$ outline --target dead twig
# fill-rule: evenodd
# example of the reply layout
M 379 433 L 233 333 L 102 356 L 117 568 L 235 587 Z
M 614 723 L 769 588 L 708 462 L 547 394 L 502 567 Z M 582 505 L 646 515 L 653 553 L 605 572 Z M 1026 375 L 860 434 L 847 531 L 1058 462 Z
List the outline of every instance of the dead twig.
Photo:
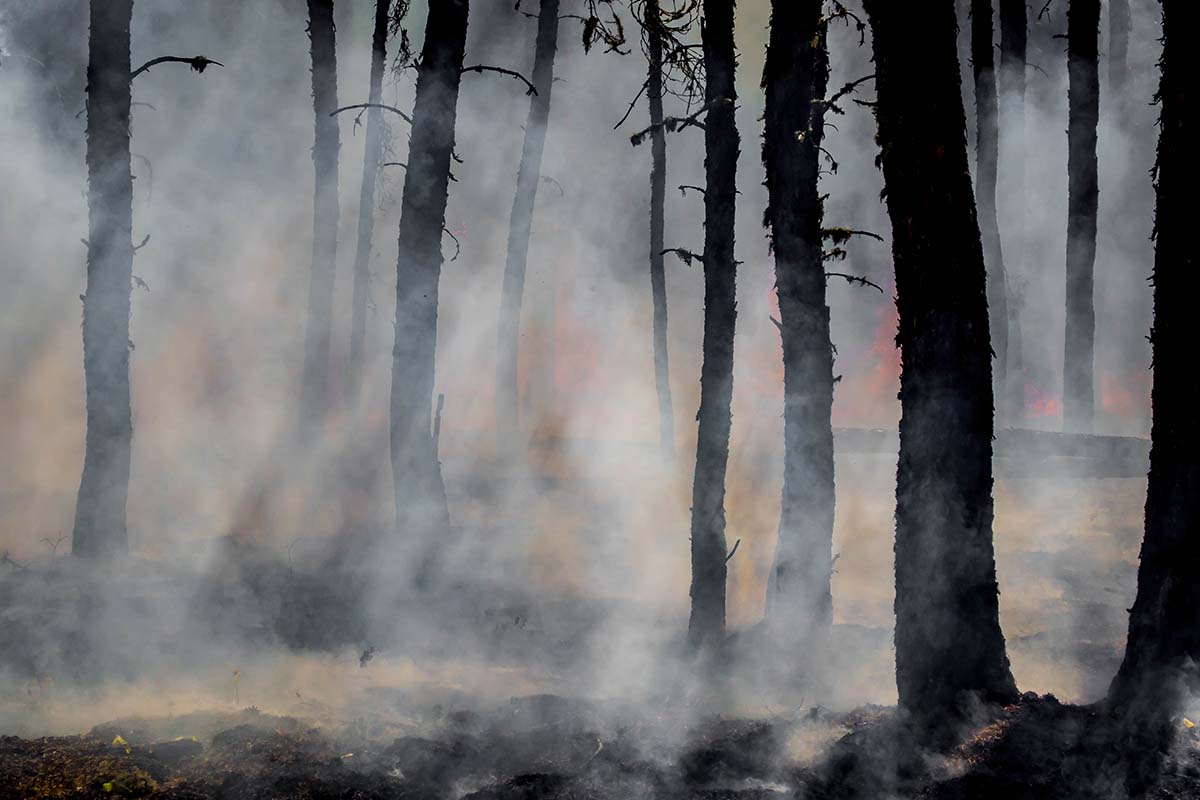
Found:
M 662 256 L 672 252 L 686 265 L 690 267 L 694 261 L 704 264 L 705 260 L 703 255 L 694 252 L 683 248 L 668 248 L 661 251 Z
M 872 287 L 878 290 L 881 294 L 885 294 L 885 290 L 879 285 L 862 276 L 857 276 L 849 274 L 837 272 L 826 272 L 825 275 L 827 279 L 831 277 L 837 277 L 842 278 L 850 284 L 856 284 Z
M 399 109 L 393 106 L 377 103 L 360 103 L 341 107 L 330 113 L 330 116 L 334 116 L 340 113 L 348 110 L 361 109 L 364 111 L 370 108 L 376 108 L 389 111 L 398 115 L 411 125 L 413 121 L 410 115 Z
M 528 79 L 518 72 L 504 68 L 487 65 L 473 65 L 462 68 L 462 73 L 473 72 L 479 73 L 488 72 L 493 72 L 511 76 L 525 83 L 528 88 L 526 94 L 529 95 L 538 95 L 536 87 Z
M 160 56 L 145 63 L 129 75 L 131 81 L 154 66 L 164 63 L 181 63 L 188 64 L 192 70 L 198 73 L 203 73 L 208 66 L 213 65 L 224 67 L 223 63 L 200 56 L 189 57 L 169 56 Z
M 638 146 L 650 135 L 656 130 L 660 128 L 668 133 L 681 131 L 689 127 L 695 127 L 701 129 L 705 128 L 704 123 L 700 122 L 699 118 L 720 104 L 733 102 L 727 98 L 718 98 L 687 117 L 667 117 L 662 123 L 648 127 L 631 135 L 630 140 L 633 146 Z
M 461 252 L 461 245 L 455 234 L 443 225 L 443 232 L 451 238 L 455 244 L 456 248 L 456 251 L 454 255 L 450 260 L 452 262 L 457 260 Z
M 736 553 L 741 542 L 741 539 L 739 538 L 732 549 L 727 555 L 725 559 L 725 563 L 728 563 L 733 557 Z

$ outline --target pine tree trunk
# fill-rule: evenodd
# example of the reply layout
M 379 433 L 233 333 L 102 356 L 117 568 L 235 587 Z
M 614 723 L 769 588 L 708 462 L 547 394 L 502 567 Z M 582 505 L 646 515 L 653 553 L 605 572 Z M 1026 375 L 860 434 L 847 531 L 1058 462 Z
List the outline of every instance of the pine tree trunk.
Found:
M 511 211 L 506 261 L 499 316 L 497 375 L 497 432 L 500 451 L 512 455 L 517 445 L 519 425 L 518 361 L 521 311 L 533 217 L 550 112 L 559 22 L 559 0 L 540 0 L 532 82 L 537 92 L 530 95 L 530 105 L 517 181 L 517 187 Z
M 662 128 L 664 116 L 663 103 L 663 44 L 661 35 L 657 32 L 662 24 L 660 0 L 644 0 L 644 26 L 648 40 L 648 78 L 647 93 L 650 111 L 652 164 L 651 175 L 650 242 L 650 276 L 653 312 L 652 333 L 655 377 L 659 416 L 660 450 L 666 463 L 673 463 L 675 455 L 675 433 L 670 381 L 668 341 L 668 318 L 664 260 L 666 168 L 666 133 Z
M 997 212 L 997 185 L 999 150 L 999 111 L 993 40 L 994 36 L 992 0 L 971 0 L 971 47 L 976 104 L 977 140 L 977 175 L 976 198 L 987 273 L 987 290 L 992 347 L 995 356 L 993 384 L 996 398 L 1003 397 L 1008 385 L 1007 374 L 1008 348 L 1008 294 Z
M 318 434 L 325 424 L 329 402 L 333 299 L 338 223 L 338 162 L 339 140 L 338 121 L 330 115 L 337 107 L 335 34 L 333 15 L 333 0 L 308 0 L 315 135 L 313 155 L 315 178 L 312 256 L 300 405 L 301 427 L 305 439 Z
M 445 490 L 431 432 L 440 269 L 443 259 L 441 246 L 454 141 L 458 96 L 462 70 L 469 13 L 469 0 L 443 0 L 430 6 L 417 80 L 408 163 L 404 181 L 399 236 L 397 296 L 391 403 L 391 449 L 398 532 L 422 541 L 430 556 L 438 544 L 433 538 L 449 526 Z
M 1085 433 L 1092 431 L 1094 414 L 1094 339 L 1095 335 L 1094 278 L 1097 232 L 1098 186 L 1097 133 L 1099 114 L 1099 80 L 1098 49 L 1100 0 L 1070 0 L 1068 11 L 1069 110 L 1068 155 L 1069 190 L 1066 265 L 1066 305 L 1063 410 L 1065 431 Z
M 953 0 L 932 0 L 920 15 L 893 0 L 868 0 L 865 5 L 873 31 L 878 96 L 877 115 L 888 210 L 892 223 L 900 344 L 902 354 L 900 444 L 897 474 L 895 644 L 900 706 L 926 723 L 953 712 L 964 695 L 973 694 L 989 700 L 1012 701 L 1016 696 L 998 618 L 998 596 L 992 536 L 992 385 L 984 261 L 967 162 L 966 127 L 955 42 L 956 21 Z
M 1003 236 L 1010 244 L 1003 249 L 1007 257 L 1005 276 L 1009 289 L 1007 300 L 1008 338 L 1005 391 L 997 397 L 1002 419 L 1017 424 L 1024 412 L 1024 364 L 1022 334 L 1023 298 L 1019 288 L 1026 269 L 1026 182 L 1025 161 L 1027 156 L 1025 107 L 1028 39 L 1028 0 L 998 0 L 1000 36 L 1000 68 L 997 75 L 999 119 L 998 161 L 1009 187 L 1004 206 L 1008 209 L 1011 228 Z
M 727 573 L 724 499 L 730 435 L 733 376 L 733 354 L 736 314 L 735 208 L 736 202 L 736 169 L 740 143 L 735 118 L 736 87 L 735 83 L 734 0 L 705 0 L 702 33 L 706 79 L 705 100 L 708 107 L 705 124 L 706 169 L 704 270 L 705 294 L 701 388 L 691 522 L 692 600 L 688 639 L 693 648 L 717 648 L 722 644 L 725 627 Z
M 1200 558 L 1200 414 L 1200 373 L 1195 368 L 1195 298 L 1200 295 L 1200 262 L 1194 240 L 1194 190 L 1200 182 L 1200 150 L 1195 146 L 1200 129 L 1194 91 L 1195 76 L 1200 74 L 1200 58 L 1191 40 L 1200 23 L 1200 8 L 1191 0 L 1163 0 L 1163 50 L 1159 93 L 1160 131 L 1156 172 L 1157 203 L 1153 283 L 1154 292 L 1152 424 L 1149 480 L 1136 600 L 1131 611 L 1124 661 L 1110 691 L 1110 699 L 1118 709 L 1133 707 L 1159 714 L 1176 712 L 1184 688 L 1195 692 L 1200 674 L 1200 586 L 1195 575 Z
M 83 301 L 83 336 L 87 426 L 84 463 L 76 507 L 72 548 L 75 556 L 114 557 L 129 553 L 126 514 L 133 432 L 129 372 L 130 350 L 129 328 L 133 253 L 132 236 L 132 184 L 130 146 L 131 75 L 130 34 L 133 0 L 91 0 L 87 94 L 87 150 L 89 228 L 87 258 L 87 286 Z
M 763 156 L 769 200 L 766 215 L 774 250 L 784 369 L 784 473 L 780 525 L 767 602 L 767 618 L 776 631 L 796 641 L 829 628 L 832 616 L 831 579 L 835 493 L 833 438 L 831 416 L 834 390 L 832 350 L 822 240 L 823 205 L 818 186 L 824 115 L 823 105 L 829 74 L 821 0 L 773 0 L 769 43 L 763 81 L 766 97 Z
M 1128 85 L 1128 59 L 1129 43 L 1132 21 L 1130 0 L 1109 0 L 1109 24 L 1110 30 L 1109 57 L 1109 91 L 1115 101 L 1115 105 L 1118 110 L 1120 126 L 1125 129 L 1128 125 L 1129 104 L 1126 94 Z
M 365 356 L 364 351 L 369 284 L 375 207 L 375 189 L 382 155 L 383 123 L 381 108 L 369 108 L 367 112 L 363 169 L 360 197 L 356 252 L 353 273 L 351 338 L 347 382 L 349 408 L 356 408 L 361 395 Z M 374 21 L 368 102 L 375 104 L 382 103 L 382 84 L 385 67 L 390 8 L 393 0 L 377 0 Z

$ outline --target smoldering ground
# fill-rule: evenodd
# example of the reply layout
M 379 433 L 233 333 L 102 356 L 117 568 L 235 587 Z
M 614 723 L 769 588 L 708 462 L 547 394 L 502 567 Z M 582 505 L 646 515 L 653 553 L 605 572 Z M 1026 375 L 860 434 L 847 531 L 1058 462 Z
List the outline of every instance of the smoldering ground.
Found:
M 77 733 L 113 719 L 216 711 L 223 723 L 274 729 L 235 710 L 246 706 L 318 724 L 334 744 L 414 737 L 486 748 L 499 733 L 572 730 L 553 764 L 517 753 L 509 766 L 462 755 L 463 771 L 437 779 L 463 793 L 509 774 L 590 770 L 630 746 L 614 763 L 680 762 L 708 745 L 719 770 L 701 779 L 771 780 L 759 790 L 801 782 L 788 768 L 815 762 L 838 736 L 883 712 L 841 715 L 860 705 L 895 703 L 891 641 L 895 453 L 838 452 L 834 639 L 797 666 L 776 659 L 757 632 L 779 515 L 782 391 L 772 263 L 760 222 L 765 201 L 758 150 L 767 3 L 744 2 L 739 10 L 739 320 L 729 483 L 730 621 L 743 643 L 719 703 L 711 703 L 678 655 L 687 606 L 690 457 L 666 467 L 658 459 L 646 257 L 649 154 L 627 142 L 645 113 L 612 130 L 644 79 L 641 54 L 582 53 L 577 20 L 563 20 L 558 72 L 534 230 L 522 332 L 522 417 L 532 445 L 519 465 L 495 457 L 493 376 L 506 223 L 528 101 L 521 83 L 494 75 L 465 75 L 462 91 L 442 278 L 436 392 L 445 395 L 440 444 L 454 526 L 440 592 L 417 599 L 370 568 L 382 563 L 404 577 L 413 555 L 402 543 L 329 563 L 344 542 L 386 527 L 393 512 L 385 441 L 401 167 L 383 168 L 377 201 L 363 414 L 352 414 L 337 386 L 328 445 L 300 454 L 281 445 L 295 425 L 310 254 L 312 114 L 304 7 L 295 2 L 147 2 L 134 8 L 133 60 L 200 52 L 225 64 L 199 75 L 159 66 L 134 83 L 135 242 L 152 237 L 136 257 L 132 341 L 135 441 L 129 512 L 133 561 L 120 571 L 94 570 L 65 556 L 85 431 L 77 297 L 84 287 L 83 92 L 88 18 L 77 2 L 12 2 L 0 13 L 3 283 L 0 347 L 0 542 L 4 549 L 4 731 L 28 736 Z M 1119 661 L 1134 579 L 1145 479 L 1057 477 L 1052 470 L 998 479 L 996 537 L 1002 620 L 1018 685 L 1074 702 L 1097 699 Z M 1141 220 L 1103 243 L 1097 269 L 1099 407 L 1109 432 L 1148 433 L 1149 237 L 1156 10 L 1139 2 L 1131 57 L 1134 134 L 1102 100 L 1102 218 Z M 1061 421 L 1062 253 L 1065 247 L 1065 64 L 1061 12 L 1032 25 L 1025 239 L 1010 264 L 1024 299 L 1026 427 L 1057 428 Z M 886 293 L 832 281 L 829 291 L 838 374 L 835 425 L 894 427 L 899 370 L 887 244 L 855 244 L 844 269 L 884 285 Z M 831 120 L 827 221 L 887 234 L 870 112 L 855 105 Z M 669 262 L 670 352 L 680 454 L 694 453 L 703 285 L 698 268 Z M 363 130 L 349 113 L 341 116 L 339 247 L 333 373 L 344 369 Z M 478 2 L 473 7 L 467 61 L 528 71 L 534 23 L 503 2 Z M 338 90 L 341 103 L 365 102 L 372 9 L 349 1 L 338 7 Z M 831 87 L 871 73 L 870 52 L 852 26 L 833 27 Z M 696 248 L 702 238 L 702 200 L 668 192 L 667 245 Z M 691 131 L 668 141 L 668 187 L 702 182 L 703 141 Z M 219 734 L 213 718 L 181 717 L 202 730 L 127 723 L 112 730 L 139 746 L 178 736 Z M 385 82 L 385 103 L 412 107 L 412 70 Z M 405 161 L 407 128 L 391 119 L 387 161 Z M 771 722 L 718 732 L 709 714 Z M 1001 180 L 1002 230 L 1019 193 Z M 416 2 L 406 23 L 418 43 L 426 10 Z M 354 485 L 340 485 L 347 461 L 357 465 Z

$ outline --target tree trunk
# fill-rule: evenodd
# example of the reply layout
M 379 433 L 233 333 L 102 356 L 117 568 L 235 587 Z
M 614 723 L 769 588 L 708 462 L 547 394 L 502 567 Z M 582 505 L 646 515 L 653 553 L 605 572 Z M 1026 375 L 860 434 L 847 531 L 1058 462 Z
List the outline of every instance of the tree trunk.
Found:
M 1007 384 L 1003 393 L 997 397 L 1002 419 L 1016 426 L 1024 413 L 1024 366 L 1022 332 L 1023 297 L 1020 288 L 1025 271 L 1026 243 L 1026 114 L 1025 110 L 1028 34 L 1028 0 L 998 0 L 1000 35 L 1000 68 L 997 76 L 998 94 L 998 161 L 1006 175 L 1007 189 L 1004 205 L 1007 210 L 1010 228 L 1005 235 L 1008 241 L 1005 279 L 1009 288 L 1007 299 L 1008 329 L 1008 344 L 1005 364 Z
M 301 427 L 305 439 L 318 434 L 325 424 L 329 402 L 333 298 L 338 224 L 338 162 L 339 138 L 338 121 L 330 115 L 337 107 L 335 35 L 333 0 L 308 0 L 315 135 L 313 155 L 315 178 L 312 255 L 301 393 Z
M 767 600 L 767 618 L 776 631 L 796 641 L 829 628 L 832 614 L 831 581 L 835 493 L 833 438 L 831 416 L 834 389 L 833 362 L 822 240 L 823 203 L 818 188 L 824 116 L 823 101 L 829 74 L 821 0 L 773 0 L 769 43 L 763 81 L 766 97 L 763 156 L 769 200 L 765 218 L 772 236 L 783 348 L 785 456 L 781 514 L 776 551 Z
M 996 397 L 1003 397 L 1008 385 L 1007 374 L 1008 350 L 1008 294 L 996 205 L 999 150 L 999 111 L 994 53 L 993 0 L 971 0 L 971 48 L 975 89 L 977 134 L 977 175 L 976 198 L 987 273 L 987 291 L 992 348 L 995 355 L 994 378 L 993 383 Z
M 431 409 L 434 381 L 439 279 L 443 259 L 441 246 L 454 141 L 457 105 L 469 14 L 469 0 L 445 0 L 431 4 L 417 79 L 411 139 L 402 197 L 397 270 L 397 296 L 391 403 L 391 450 L 398 532 L 423 540 L 427 555 L 435 552 L 435 536 L 449 527 L 445 491 L 431 433 Z
M 84 463 L 75 512 L 72 549 L 76 556 L 111 557 L 128 554 L 126 515 L 132 443 L 132 421 L 129 372 L 130 348 L 129 328 L 133 253 L 132 236 L 132 184 L 130 146 L 131 77 L 130 46 L 132 0 L 91 0 L 87 94 L 87 150 L 89 228 L 87 256 L 87 286 L 83 301 L 83 336 L 87 426 Z
M 497 432 L 500 451 L 511 455 L 515 453 L 519 427 L 519 410 L 518 361 L 521 311 L 532 224 L 550 112 L 559 22 L 559 0 L 540 0 L 532 82 L 537 91 L 530 95 L 530 105 L 510 222 L 498 328 L 497 393 Z
M 708 109 L 705 123 L 706 169 L 704 270 L 705 294 L 701 388 L 691 522 L 692 603 L 687 640 L 696 649 L 719 647 L 724 636 L 726 605 L 726 548 L 724 498 L 730 434 L 733 375 L 733 352 L 736 317 L 736 262 L 734 254 L 735 233 L 736 169 L 740 143 L 735 118 L 736 87 L 735 83 L 734 0 L 705 0 L 702 33 L 706 79 L 705 98 Z
M 993 547 L 992 454 L 993 410 L 985 267 L 967 160 L 965 121 L 955 43 L 956 19 L 952 0 L 926 2 L 920 15 L 893 0 L 867 0 L 873 34 L 878 96 L 877 115 L 888 210 L 892 223 L 900 344 L 903 362 L 895 545 L 897 682 L 901 707 L 925 723 L 953 713 L 964 695 L 1008 702 L 1017 698 L 998 618 L 998 596 Z
M 1163 48 L 1160 90 L 1160 133 L 1156 171 L 1157 203 L 1154 276 L 1153 374 L 1151 452 L 1137 595 L 1131 614 L 1124 660 L 1109 693 L 1116 708 L 1136 707 L 1158 714 L 1175 713 L 1185 687 L 1195 692 L 1200 660 L 1200 586 L 1196 579 L 1196 566 L 1200 561 L 1200 456 L 1200 374 L 1195 367 L 1195 299 L 1200 292 L 1200 265 L 1194 241 L 1193 193 L 1200 180 L 1200 154 L 1195 145 L 1200 128 L 1195 100 L 1189 96 L 1200 68 L 1200 58 L 1190 40 L 1200 23 L 1200 7 L 1190 0 L 1163 0 Z
M 673 463 L 675 455 L 675 433 L 670 381 L 667 331 L 668 319 L 664 261 L 666 168 L 666 133 L 663 127 L 663 41 L 659 30 L 662 25 L 660 0 L 644 0 L 644 27 L 648 40 L 648 76 L 647 93 L 650 111 L 652 164 L 651 175 L 650 246 L 650 276 L 653 312 L 652 333 L 654 365 L 659 417 L 660 450 L 666 463 Z
M 368 108 L 367 113 L 363 169 L 360 197 L 356 252 L 353 273 L 352 315 L 350 349 L 347 381 L 348 403 L 350 408 L 356 408 L 361 395 L 365 357 L 364 351 L 369 284 L 375 207 L 375 187 L 381 161 L 384 123 L 381 108 Z M 374 104 L 382 103 L 382 84 L 385 67 L 390 8 L 393 0 L 377 0 L 374 21 L 368 102 Z
M 1093 426 L 1094 410 L 1094 338 L 1095 334 L 1094 273 L 1097 233 L 1098 187 L 1097 131 L 1099 116 L 1099 88 L 1098 49 L 1100 0 L 1071 0 L 1068 9 L 1069 110 L 1068 157 L 1069 184 L 1066 265 L 1066 307 L 1063 398 L 1064 430 L 1068 432 L 1090 432 Z

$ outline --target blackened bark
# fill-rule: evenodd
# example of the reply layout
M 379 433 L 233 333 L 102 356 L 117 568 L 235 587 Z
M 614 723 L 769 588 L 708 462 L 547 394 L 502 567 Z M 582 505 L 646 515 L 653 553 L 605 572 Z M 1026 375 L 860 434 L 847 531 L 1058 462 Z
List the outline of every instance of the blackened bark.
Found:
M 663 52 L 661 8 L 659 0 L 644 0 L 644 27 L 648 40 L 648 76 L 647 93 L 650 111 L 652 164 L 651 175 L 650 242 L 650 274 L 653 312 L 652 333 L 655 377 L 659 416 L 660 450 L 666 461 L 673 462 L 675 453 L 674 421 L 669 372 L 668 319 L 664 261 L 666 166 L 666 133 L 663 127 Z
M 559 0 L 540 0 L 532 82 L 537 92 L 530 95 L 530 107 L 517 179 L 517 187 L 511 210 L 506 262 L 499 313 L 497 367 L 497 432 L 499 446 L 503 452 L 512 453 L 518 437 L 519 421 L 518 361 L 521 311 L 533 217 L 550 112 L 559 22 Z
M 317 434 L 324 426 L 329 405 L 333 299 L 338 223 L 338 167 L 339 133 L 337 120 L 330 115 L 337 107 L 335 33 L 332 0 L 308 0 L 315 135 L 312 155 L 315 176 L 312 255 L 300 407 L 301 428 L 305 437 Z
M 434 378 L 440 269 L 443 259 L 441 246 L 455 133 L 457 103 L 466 41 L 469 0 L 445 0 L 431 4 L 418 71 L 408 163 L 404 181 L 399 236 L 397 295 L 391 402 L 391 452 L 398 532 L 422 540 L 430 556 L 438 544 L 431 538 L 449 527 L 445 491 L 431 433 L 431 409 Z
M 87 426 L 84 462 L 75 515 L 72 550 L 76 556 L 113 557 L 128 554 L 126 515 L 133 429 L 129 372 L 130 348 L 129 328 L 133 253 L 132 234 L 132 184 L 130 146 L 131 77 L 130 34 L 133 0 L 91 0 L 87 90 L 87 149 L 89 230 L 87 256 L 87 286 L 83 301 L 83 336 Z
M 1004 232 L 1004 237 L 1010 244 L 1004 250 L 1006 256 L 1006 280 L 1009 286 L 1007 301 L 1008 324 L 1007 385 L 1004 393 L 997 398 L 1002 411 L 1001 418 L 1014 424 L 1024 412 L 1022 320 L 1023 300 L 1020 291 L 1014 291 L 1025 271 L 1026 231 L 1026 118 L 1025 107 L 1028 39 L 1028 0 L 998 0 L 1000 36 L 1000 68 L 997 75 L 999 118 L 999 164 L 1006 178 L 1008 193 L 1005 204 L 1011 229 Z
M 382 109 L 372 107 L 367 110 L 363 169 L 360 196 L 356 251 L 353 274 L 351 336 L 347 383 L 348 400 L 351 408 L 356 407 L 362 388 L 367 307 L 370 274 L 369 270 L 374 222 L 376 181 L 382 157 L 383 128 Z M 382 84 L 385 67 L 390 8 L 393 0 L 377 0 L 374 21 L 368 102 L 374 104 L 382 103 Z
M 998 596 L 992 535 L 992 387 L 984 261 L 967 160 L 965 121 L 955 43 L 956 20 L 953 0 L 930 0 L 919 14 L 893 0 L 868 0 L 865 5 L 873 31 L 878 96 L 877 115 L 888 210 L 892 224 L 899 326 L 898 341 L 902 351 L 900 448 L 897 473 L 895 643 L 900 707 L 929 723 L 953 712 L 964 694 L 1008 702 L 1016 697 L 998 617 Z
M 987 271 L 987 291 L 992 348 L 995 355 L 994 370 L 995 397 L 1002 397 L 1007 386 L 1008 336 L 1008 309 L 1007 286 L 997 212 L 997 186 L 999 151 L 999 111 L 994 51 L 993 0 L 971 0 L 971 46 L 976 108 L 977 152 L 977 175 L 976 200 Z
M 702 32 L 706 79 L 705 98 L 708 109 L 705 122 L 706 169 L 704 270 L 705 294 L 701 388 L 691 522 L 692 602 L 687 639 L 693 648 L 718 648 L 725 631 L 726 595 L 725 477 L 728 459 L 733 378 L 733 354 L 736 314 L 735 206 L 736 202 L 736 169 L 740 143 L 735 118 L 736 87 L 735 83 L 734 0 L 704 0 Z
M 1094 296 L 1094 268 L 1096 252 L 1098 199 L 1097 131 L 1099 116 L 1099 80 L 1098 49 L 1100 0 L 1070 0 L 1068 11 L 1068 55 L 1069 89 L 1068 163 L 1069 185 L 1066 266 L 1066 306 L 1063 403 L 1064 429 L 1068 432 L 1090 432 L 1093 426 L 1094 408 L 1094 347 L 1095 325 Z
M 1200 264 L 1194 239 L 1194 191 L 1200 183 L 1200 152 L 1195 145 L 1200 132 L 1194 82 L 1200 71 L 1200 57 L 1191 39 L 1200 24 L 1200 7 L 1190 0 L 1163 0 L 1163 47 L 1159 93 L 1160 131 L 1156 169 L 1157 206 L 1155 239 L 1154 292 L 1152 423 L 1150 465 L 1137 595 L 1132 611 L 1124 660 L 1109 693 L 1116 709 L 1136 709 L 1156 715 L 1175 713 L 1183 688 L 1196 689 L 1200 659 L 1200 586 L 1196 579 L 1196 566 L 1200 561 L 1200 414 L 1200 375 L 1195 366 L 1195 299 L 1200 293 Z
M 763 154 L 769 200 L 765 218 L 772 237 L 783 349 L 785 454 L 781 514 L 775 559 L 768 588 L 767 618 L 777 632 L 797 640 L 830 627 L 832 611 L 831 582 L 835 492 L 833 438 L 831 417 L 834 387 L 832 350 L 822 240 L 823 205 L 818 186 L 824 115 L 823 101 L 829 74 L 821 0 L 773 0 L 770 33 L 763 83 L 766 97 Z

